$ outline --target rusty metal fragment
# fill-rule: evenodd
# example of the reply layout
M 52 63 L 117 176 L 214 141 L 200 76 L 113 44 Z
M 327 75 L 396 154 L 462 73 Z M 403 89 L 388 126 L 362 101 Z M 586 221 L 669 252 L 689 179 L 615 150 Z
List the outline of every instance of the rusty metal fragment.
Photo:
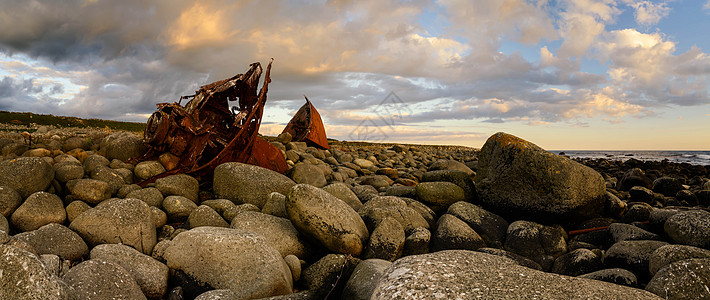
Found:
M 173 163 L 169 171 L 143 181 L 143 185 L 153 181 L 157 178 L 179 173 L 184 173 L 199 177 L 210 176 L 217 165 L 227 162 L 251 163 L 283 173 L 289 169 L 282 154 L 277 148 L 260 138 L 258 134 L 270 81 L 271 61 L 266 70 L 264 83 L 257 95 L 257 89 L 262 71 L 260 63 L 252 63 L 248 72 L 202 86 L 194 95 L 181 97 L 179 102 L 157 104 L 158 110 L 149 118 L 144 134 L 144 141 L 149 151 L 137 161 L 155 159 L 166 152 L 178 158 L 177 164 Z M 238 106 L 229 107 L 232 101 L 238 101 Z M 192 99 L 183 107 L 180 101 Z
M 307 145 L 322 149 L 330 149 L 328 144 L 326 132 L 319 113 L 305 95 L 306 102 L 293 117 L 284 129 L 282 133 L 288 132 L 292 136 L 294 141 L 303 141 L 307 143 Z

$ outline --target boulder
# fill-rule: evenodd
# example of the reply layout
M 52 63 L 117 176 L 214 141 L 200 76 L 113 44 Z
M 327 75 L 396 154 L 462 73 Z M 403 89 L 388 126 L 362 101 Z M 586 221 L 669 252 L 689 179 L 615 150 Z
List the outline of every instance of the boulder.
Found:
M 165 250 L 164 256 L 170 268 L 182 272 L 197 282 L 218 289 L 229 289 L 236 293 L 235 299 L 253 298 L 259 298 L 292 293 L 292 276 L 288 267 L 277 250 L 270 246 L 262 235 L 247 231 L 237 229 L 213 227 L 199 227 L 179 234 L 171 241 Z
M 139 189 L 127 193 L 124 198 L 131 198 L 138 199 L 144 201 L 148 205 L 153 207 L 162 208 L 162 202 L 165 200 L 162 194 L 157 188 L 151 187 Z
M 635 273 L 640 280 L 649 278 L 649 261 L 652 253 L 657 249 L 668 244 L 662 241 L 642 240 L 637 241 L 622 241 L 614 244 L 607 250 L 603 259 L 605 265 L 609 267 L 616 267 L 626 269 Z
M 186 220 L 198 207 L 193 201 L 187 198 L 182 196 L 175 195 L 173 196 L 168 196 L 163 199 L 162 206 L 166 213 L 169 219 L 177 222 L 181 222 Z
M 475 250 L 479 248 L 486 247 L 486 245 L 482 238 L 469 226 L 464 222 L 452 215 L 448 214 L 444 214 L 438 220 L 436 228 L 433 233 L 430 246 L 431 251 L 436 251 L 457 249 L 468 250 Z
M 347 184 L 341 183 L 333 183 L 323 187 L 325 191 L 344 201 L 356 211 L 362 207 L 362 203 L 354 192 L 350 188 Z
M 166 197 L 175 195 L 176 196 L 182 196 L 196 203 L 198 202 L 199 182 L 194 177 L 184 174 L 179 174 L 175 175 L 172 175 L 158 179 L 155 183 L 155 187 L 160 191 L 162 195 Z
M 67 139 L 63 142 L 62 151 L 67 152 L 74 149 L 79 148 L 86 150 L 87 150 L 89 146 L 89 142 L 84 138 L 76 136 Z
M 305 163 L 298 163 L 288 170 L 287 175 L 295 182 L 301 184 L 309 184 L 319 188 L 324 187 L 327 183 L 325 176 L 321 170 L 317 166 Z
M 36 192 L 29 196 L 22 205 L 15 210 L 10 219 L 11 223 L 18 229 L 24 232 L 35 230 L 49 223 L 63 223 L 66 219 L 66 212 L 62 201 L 57 195 L 44 192 Z
M 398 221 L 393 218 L 387 218 L 380 222 L 372 233 L 370 237 L 369 243 L 364 254 L 364 258 L 369 259 L 381 259 L 389 261 L 393 261 L 401 256 L 403 251 L 406 236 L 403 227 Z
M 344 288 L 341 299 L 362 300 L 369 300 L 377 284 L 385 269 L 393 263 L 380 259 L 367 259 L 362 261 L 355 267 Z
M 491 247 L 500 248 L 504 242 L 507 230 L 509 225 L 507 221 L 501 217 L 497 215 L 485 210 L 479 206 L 466 202 L 457 202 L 449 206 L 447 213 L 454 216 L 463 221 L 467 224 L 482 238 L 485 243 Z
M 591 279 L 608 282 L 620 285 L 631 287 L 637 287 L 638 280 L 635 274 L 627 270 L 619 268 L 613 268 L 609 269 L 605 269 L 581 275 L 577 277 Z
M 448 182 L 423 182 L 416 186 L 416 190 L 417 198 L 422 202 L 426 204 L 436 212 L 441 212 L 446 211 L 451 204 L 461 201 L 465 201 L 467 199 L 463 189 L 454 183 Z
M 0 186 L 0 214 L 6 217 L 10 217 L 15 210 L 23 203 L 23 199 L 18 192 L 14 189 L 8 186 Z
M 81 179 L 85 175 L 83 166 L 79 163 L 65 162 L 67 163 L 58 163 L 54 165 L 55 175 L 55 179 L 61 183 L 65 183 L 68 181 L 75 179 Z
M 63 225 L 54 223 L 50 223 L 35 230 L 18 234 L 13 237 L 29 244 L 35 249 L 38 254 L 54 254 L 63 259 L 75 261 L 80 259 L 90 252 L 87 245 L 78 234 Z
M 91 174 L 97 167 L 102 166 L 108 167 L 110 163 L 110 162 L 106 157 L 99 155 L 94 155 L 88 156 L 83 162 L 83 167 L 86 174 Z
M 707 258 L 701 259 L 696 258 L 677 261 L 659 270 L 646 286 L 645 290 L 653 293 L 665 299 L 705 299 L 710 298 L 710 291 L 708 287 L 710 280 L 710 259 Z
M 621 223 L 614 223 L 609 225 L 608 229 L 612 236 L 615 242 L 630 240 L 661 240 L 660 236 L 654 233 L 645 230 L 633 225 Z
M 702 210 L 691 210 L 677 213 L 668 218 L 664 226 L 665 231 L 671 239 L 677 243 L 703 248 L 710 249 L 710 212 Z
M 430 171 L 423 174 L 421 178 L 422 182 L 437 182 L 441 181 L 450 182 L 455 184 L 463 189 L 466 196 L 466 202 L 478 202 L 478 196 L 476 191 L 476 187 L 470 174 L 462 171 L 456 170 L 437 170 L 435 171 Z
M 512 135 L 504 133 L 496 133 L 487 140 L 481 150 L 478 162 L 478 170 L 475 180 L 479 196 L 485 207 L 510 216 L 542 221 L 547 220 L 578 221 L 592 218 L 601 214 L 604 208 L 606 188 L 604 179 L 599 173 L 592 169 L 565 157 L 548 152 L 534 144 Z
M 55 176 L 53 167 L 48 162 L 41 158 L 33 157 L 22 157 L 15 159 L 0 161 L 0 186 L 6 186 L 11 188 L 18 192 L 23 199 L 36 192 L 45 191 L 50 185 Z
M 127 132 L 118 132 L 108 136 L 101 141 L 100 146 L 100 150 L 108 160 L 117 159 L 125 161 L 131 158 L 138 157 L 144 154 L 147 149 L 143 143 L 142 139 L 135 135 Z
M 99 259 L 92 259 L 83 262 L 73 267 L 63 276 L 63 280 L 72 287 L 78 299 L 146 299 L 139 286 L 129 272 L 119 265 L 115 263 Z
M 566 242 L 564 236 L 564 230 L 558 226 L 546 226 L 536 223 L 528 221 L 517 221 L 510 224 L 508 228 L 505 242 L 504 249 L 531 259 L 542 266 L 544 270 L 549 270 L 557 256 L 567 252 Z
M 474 171 L 464 164 L 458 161 L 449 159 L 440 159 L 431 164 L 428 169 L 429 171 L 442 170 L 449 170 L 460 171 L 464 173 L 469 176 L 474 175 Z
M 0 243 L 0 259 L 2 259 L 0 266 L 0 296 L 4 299 L 51 299 L 64 300 L 75 299 L 73 289 L 55 275 L 50 273 L 42 262 L 36 255 L 21 249 L 8 245 L 4 245 Z
M 600 281 L 571 277 L 543 272 L 520 266 L 509 259 L 484 253 L 462 250 L 448 250 L 428 254 L 403 257 L 385 269 L 374 291 L 371 299 L 395 299 L 399 297 L 410 299 L 453 299 L 460 298 L 507 299 L 513 297 L 524 297 L 532 295 L 541 299 L 659 299 L 652 294 L 644 291 Z
M 289 178 L 281 174 L 268 169 L 256 166 L 233 162 L 222 164 L 216 167 L 214 172 L 213 189 L 216 198 L 221 198 L 228 199 L 238 204 L 247 203 L 251 203 L 262 209 L 270 193 L 275 192 L 286 195 L 289 191 L 296 183 Z
M 224 227 L 229 227 L 229 225 L 222 217 L 219 213 L 210 207 L 205 205 L 201 205 L 193 210 L 189 215 L 187 222 L 190 228 L 203 227 L 201 226 Z
M 110 244 L 121 243 L 132 247 L 146 254 L 150 254 L 157 241 L 156 231 L 155 226 L 149 206 L 142 201 L 137 199 L 120 199 L 114 198 L 102 202 L 95 207 L 84 212 L 77 216 L 75 220 L 70 223 L 69 228 L 76 231 L 91 247 L 102 244 Z
M 96 205 L 102 201 L 110 198 L 113 191 L 110 186 L 108 182 L 92 179 L 78 179 L 75 183 L 71 185 L 71 192 L 75 200 L 80 200 L 85 202 L 91 205 Z
M 164 166 L 159 161 L 153 160 L 143 161 L 137 164 L 136 165 L 134 171 L 135 175 L 140 179 L 144 180 L 165 172 L 167 171 Z
M 258 212 L 248 211 L 239 211 L 232 220 L 230 227 L 247 231 L 255 232 L 264 236 L 267 243 L 279 252 L 283 258 L 290 254 L 300 258 L 306 258 L 313 249 L 310 246 L 307 242 L 302 239 L 300 234 L 289 219 L 282 218 Z
M 360 259 L 340 254 L 328 254 L 323 257 L 305 269 L 302 273 L 300 284 L 312 292 L 314 297 L 309 299 L 326 299 L 328 295 L 339 295 L 346 284 L 345 279 L 350 277 L 356 266 L 360 263 Z
M 710 258 L 710 250 L 703 249 L 691 246 L 683 245 L 677 245 L 674 244 L 670 245 L 666 245 L 658 248 L 652 253 L 649 259 L 649 271 L 651 275 L 655 275 L 659 270 L 674 262 L 687 259 L 696 258 Z
M 115 263 L 119 265 L 123 268 L 133 277 L 145 296 L 150 299 L 161 299 L 167 292 L 169 273 L 168 267 L 153 258 L 125 245 L 119 244 L 103 244 L 95 247 L 91 250 L 90 259 L 99 259 Z
M 576 249 L 576 250 L 560 255 L 555 261 L 550 272 L 570 276 L 576 276 L 600 270 L 603 266 L 602 261 L 602 257 L 598 256 L 592 251 L 588 249 Z
M 318 188 L 304 184 L 299 184 L 290 189 L 286 202 L 286 210 L 292 223 L 300 232 L 317 241 L 333 252 L 359 256 L 367 242 L 369 237 L 369 233 L 361 217 L 345 202 Z

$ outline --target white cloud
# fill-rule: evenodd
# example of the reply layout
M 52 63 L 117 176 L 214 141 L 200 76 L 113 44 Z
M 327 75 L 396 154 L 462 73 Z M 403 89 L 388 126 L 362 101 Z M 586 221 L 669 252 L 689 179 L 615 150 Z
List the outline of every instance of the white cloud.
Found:
M 637 22 L 641 25 L 645 26 L 649 26 L 657 24 L 661 19 L 665 17 L 670 13 L 671 9 L 666 2 L 654 3 L 650 1 L 646 0 L 641 1 L 633 0 L 624 0 L 624 2 L 635 10 L 634 15 Z

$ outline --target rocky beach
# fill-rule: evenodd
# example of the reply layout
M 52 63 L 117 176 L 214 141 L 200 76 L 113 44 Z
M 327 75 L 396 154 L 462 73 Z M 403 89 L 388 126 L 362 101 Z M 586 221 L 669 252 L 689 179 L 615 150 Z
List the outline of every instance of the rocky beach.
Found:
M 285 174 L 246 164 L 229 162 L 217 166 L 212 176 L 200 179 L 185 174 L 169 175 L 143 187 L 135 183 L 176 168 L 171 158 L 133 163 L 130 159 L 146 152 L 141 134 L 103 129 L 77 129 L 42 126 L 30 134 L 0 133 L 0 299 L 506 299 L 710 299 L 710 166 L 662 161 L 576 159 L 548 152 L 531 142 L 503 132 L 492 135 L 480 149 L 454 146 L 375 144 L 331 141 L 329 150 L 318 149 L 285 137 L 267 139 L 284 153 L 289 169 Z

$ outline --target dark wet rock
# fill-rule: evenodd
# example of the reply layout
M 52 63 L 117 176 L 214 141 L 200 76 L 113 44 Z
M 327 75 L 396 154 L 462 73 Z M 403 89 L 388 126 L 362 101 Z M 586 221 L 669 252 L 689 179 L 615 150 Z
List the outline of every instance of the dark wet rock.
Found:
M 629 195 L 630 197 L 629 201 L 638 202 L 642 202 L 651 204 L 655 202 L 654 192 L 651 190 L 647 188 L 639 186 L 634 186 L 636 187 L 632 187 L 629 191 Z
M 83 262 L 73 267 L 63 276 L 63 280 L 72 287 L 78 299 L 146 299 L 134 278 L 122 267 L 115 263 L 99 259 L 91 259 Z
M 510 224 L 508 228 L 504 248 L 506 250 L 521 255 L 530 259 L 541 265 L 545 271 L 551 268 L 555 258 L 564 253 L 567 252 L 567 248 L 564 235 L 564 230 L 560 227 L 546 226 L 536 223 L 528 221 L 517 221 Z
M 649 260 L 653 252 L 657 249 L 668 244 L 668 243 L 660 241 L 642 240 L 636 241 L 623 241 L 613 244 L 606 252 L 603 260 L 606 267 L 616 267 L 626 269 L 635 273 L 638 278 L 642 280 L 649 277 Z
M 323 190 L 306 184 L 298 184 L 293 187 L 289 193 L 286 202 L 286 210 L 293 225 L 302 233 L 313 239 L 318 241 L 330 250 L 339 253 L 355 255 L 360 255 L 369 237 L 369 233 L 362 219 L 348 204 Z
M 63 300 L 75 299 L 74 294 L 74 290 L 57 276 L 48 272 L 41 260 L 36 255 L 21 249 L 8 245 L 4 245 L 0 244 L 0 258 L 2 258 L 2 263 L 0 263 L 0 281 L 0 295 L 4 299 L 59 299 Z
M 655 250 L 651 255 L 649 261 L 649 271 L 651 275 L 655 275 L 659 270 L 674 262 L 686 259 L 695 258 L 710 258 L 710 250 L 684 245 L 677 245 L 665 245 Z
M 627 191 L 633 187 L 638 186 L 648 188 L 652 188 L 652 182 L 646 175 L 644 171 L 639 168 L 632 168 L 623 175 L 620 180 L 616 186 L 616 189 L 620 191 Z
M 642 229 L 636 226 L 628 224 L 620 223 L 612 223 L 608 229 L 612 236 L 615 242 L 630 240 L 663 240 L 660 236 L 656 234 Z
M 291 255 L 301 258 L 306 258 L 313 249 L 309 243 L 305 241 L 289 219 L 282 218 L 258 212 L 246 211 L 241 211 L 236 214 L 231 223 L 230 228 L 234 228 L 257 233 L 264 236 L 267 243 L 275 249 L 284 257 Z
M 406 237 L 403 250 L 403 256 L 415 255 L 429 253 L 429 246 L 431 239 L 431 232 L 425 228 L 421 227 L 416 227 L 410 231 L 409 235 Z
M 447 213 L 452 215 L 465 222 L 484 240 L 487 245 L 491 247 L 500 248 L 505 240 L 506 231 L 509 225 L 507 221 L 501 217 L 485 210 L 479 206 L 466 202 L 458 202 L 451 205 L 448 209 Z
M 328 254 L 316 262 L 309 266 L 302 272 L 300 284 L 315 295 L 314 299 L 325 299 L 327 295 L 340 295 L 347 282 L 347 280 L 352 274 L 357 265 L 362 261 L 360 259 L 340 254 Z
M 451 250 L 455 249 L 470 250 L 475 250 L 479 248 L 486 247 L 486 245 L 482 238 L 469 226 L 463 221 L 450 214 L 444 214 L 439 219 L 435 230 L 434 230 L 430 246 L 431 251 Z
M 90 253 L 87 245 L 78 234 L 63 225 L 54 223 L 50 223 L 35 230 L 18 234 L 13 237 L 28 243 L 35 249 L 38 254 L 54 254 L 63 259 L 75 261 Z
M 673 197 L 679 191 L 683 189 L 682 184 L 678 179 L 670 177 L 661 177 L 653 181 L 653 185 L 652 190 L 657 193 L 660 193 L 668 197 Z
M 710 259 L 705 258 L 703 259 L 689 259 L 677 261 L 659 270 L 647 285 L 645 289 L 665 299 L 705 299 L 710 298 L 710 291 L 707 286 L 710 281 Z
M 602 257 L 596 255 L 593 251 L 586 249 L 579 249 L 560 255 L 555 261 L 550 272 L 570 276 L 576 276 L 596 271 L 602 268 L 603 264 L 602 261 Z
M 12 225 L 23 232 L 35 230 L 49 223 L 63 223 L 66 219 L 66 212 L 62 201 L 57 195 L 44 192 L 36 192 L 29 196 L 14 212 L 10 218 Z
M 624 223 L 640 222 L 644 222 L 649 221 L 651 213 L 654 209 L 653 207 L 646 203 L 638 202 L 633 202 L 635 203 L 629 204 L 629 208 L 625 214 L 622 217 L 621 221 Z
M 710 249 L 710 213 L 703 210 L 691 210 L 678 213 L 668 218 L 664 225 L 664 229 L 666 233 L 671 239 L 677 243 L 708 249 Z
M 292 277 L 289 269 L 279 253 L 273 247 L 269 246 L 263 236 L 252 232 L 236 229 L 212 227 L 199 227 L 179 234 L 169 243 L 164 255 L 168 266 L 172 269 L 179 270 L 198 283 L 204 284 L 217 289 L 230 289 L 238 293 L 237 298 L 259 298 L 292 293 Z
M 366 249 L 363 257 L 367 259 L 381 259 L 389 261 L 393 261 L 401 256 L 402 254 L 405 242 L 405 232 L 401 224 L 395 219 L 390 217 L 385 219 L 377 225 L 377 226 L 371 233 L 368 245 Z
M 369 300 L 377 284 L 385 269 L 392 264 L 391 262 L 379 259 L 367 259 L 362 261 L 355 267 L 344 288 L 342 294 L 341 299 L 362 300 Z
M 635 274 L 627 270 L 619 268 L 613 268 L 609 269 L 605 269 L 581 275 L 577 277 L 609 282 L 620 285 L 631 287 L 637 287 L 638 283 L 637 278 Z
M 91 246 L 109 243 L 122 243 L 132 247 L 146 254 L 150 254 L 157 241 L 155 225 L 149 206 L 142 201 L 135 199 L 119 199 L 115 198 L 104 201 L 95 207 L 84 212 L 77 217 L 68 227 L 76 232 Z
M 594 170 L 569 159 L 551 153 L 527 141 L 505 133 L 496 133 L 487 140 L 480 152 L 478 170 L 475 180 L 479 196 L 484 205 L 498 212 L 517 217 L 533 218 L 539 220 L 579 221 L 592 218 L 601 214 L 604 208 L 606 188 L 603 177 Z
M 36 192 L 45 191 L 50 185 L 55 176 L 53 167 L 48 162 L 41 158 L 35 157 L 23 157 L 15 159 L 0 161 L 0 186 L 6 186 L 11 188 L 18 192 L 23 199 Z
M 386 196 L 395 196 L 399 197 L 416 198 L 416 184 L 415 182 L 413 186 L 395 185 L 392 186 L 388 188 L 387 189 L 384 194 Z
M 214 197 L 228 199 L 238 204 L 246 203 L 250 203 L 255 205 L 261 209 L 271 193 L 276 192 L 287 195 L 291 187 L 297 184 L 289 178 L 279 173 L 261 167 L 238 163 L 225 163 L 215 168 L 213 184 Z
M 123 268 L 133 277 L 143 293 L 149 299 L 160 299 L 167 293 L 169 273 L 168 267 L 149 256 L 142 253 L 130 247 L 119 244 L 103 244 L 95 247 L 91 250 L 90 259 L 99 259 L 115 263 L 119 265 Z
M 675 198 L 681 205 L 686 206 L 695 206 L 699 204 L 699 202 L 697 196 L 692 192 L 688 190 L 680 190 L 675 194 Z
M 627 203 L 621 200 L 615 195 L 607 190 L 606 195 L 606 202 L 604 211 L 606 215 L 617 219 L 621 217 L 627 211 L 628 207 Z
M 448 250 L 429 254 L 406 257 L 398 260 L 385 270 L 373 294 L 372 299 L 392 299 L 402 294 L 407 298 L 417 299 L 454 298 L 459 297 L 493 299 L 509 299 L 513 294 L 522 297 L 534 295 L 542 299 L 607 299 L 654 299 L 653 295 L 647 292 L 604 282 L 547 273 L 520 266 L 509 259 L 484 253 L 462 250 Z

